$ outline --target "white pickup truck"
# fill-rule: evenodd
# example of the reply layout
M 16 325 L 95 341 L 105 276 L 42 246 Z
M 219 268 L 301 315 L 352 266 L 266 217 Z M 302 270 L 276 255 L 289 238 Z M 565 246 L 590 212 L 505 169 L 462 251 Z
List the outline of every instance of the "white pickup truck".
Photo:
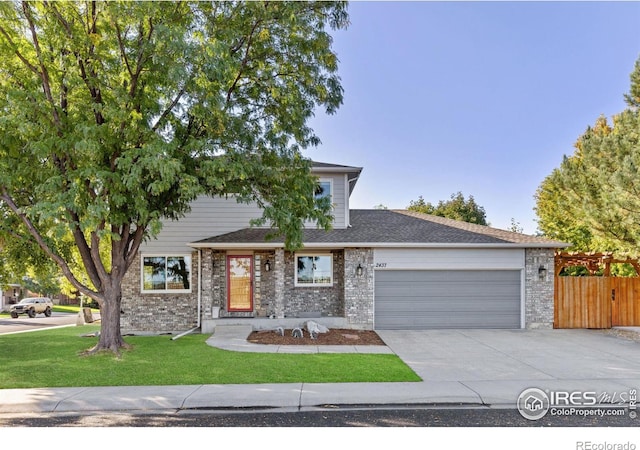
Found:
M 22 299 L 18 304 L 10 305 L 10 314 L 12 318 L 17 318 L 21 314 L 26 314 L 31 318 L 32 318 L 41 313 L 47 317 L 51 316 L 53 306 L 53 302 L 48 297 L 38 297 L 34 298 L 28 298 Z

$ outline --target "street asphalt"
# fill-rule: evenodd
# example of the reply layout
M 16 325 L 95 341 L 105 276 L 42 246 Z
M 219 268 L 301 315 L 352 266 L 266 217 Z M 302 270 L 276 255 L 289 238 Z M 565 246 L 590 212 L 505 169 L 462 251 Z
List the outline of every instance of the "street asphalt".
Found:
M 0 389 L 0 414 L 39 413 L 139 412 L 144 413 L 170 411 L 245 408 L 279 408 L 298 410 L 334 405 L 370 406 L 377 405 L 424 405 L 514 408 L 521 392 L 533 387 L 549 391 L 590 391 L 616 404 L 621 396 L 640 388 L 640 341 L 611 336 L 598 330 L 440 330 L 418 331 L 377 331 L 387 346 L 347 346 L 333 347 L 311 346 L 267 346 L 247 343 L 246 338 L 251 330 L 246 326 L 219 326 L 207 341 L 209 345 L 232 351 L 306 352 L 394 352 L 422 378 L 421 382 L 375 383 L 301 383 L 246 385 L 211 385 Z

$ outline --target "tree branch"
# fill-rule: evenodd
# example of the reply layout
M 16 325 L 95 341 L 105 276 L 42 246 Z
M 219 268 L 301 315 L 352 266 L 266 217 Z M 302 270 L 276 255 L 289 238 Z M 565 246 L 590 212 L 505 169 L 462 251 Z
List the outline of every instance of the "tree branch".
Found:
M 125 271 L 129 269 L 133 263 L 138 252 L 140 246 L 144 237 L 145 229 L 144 227 L 138 227 L 133 234 L 129 236 L 127 243 L 125 258 L 126 266 Z
M 22 2 L 23 11 L 27 20 L 33 41 L 33 44 L 40 67 L 40 75 L 44 92 L 47 99 L 52 108 L 52 113 L 56 126 L 60 127 L 61 123 L 52 93 L 50 80 L 47 68 L 44 63 L 37 33 L 35 29 L 35 25 L 28 2 Z
M 30 234 L 35 240 L 40 247 L 60 268 L 67 278 L 78 291 L 94 299 L 102 301 L 103 297 L 80 282 L 75 276 L 68 265 L 66 261 L 53 251 L 45 241 L 31 221 L 21 210 L 16 204 L 8 193 L 5 187 L 2 187 L 0 199 L 4 201 L 7 205 L 18 217 L 25 226 Z
M 226 100 L 227 104 L 231 98 L 231 96 L 235 89 L 237 84 L 238 83 L 249 60 L 249 54 L 252 44 L 254 34 L 261 22 L 259 19 L 254 24 L 247 38 L 247 44 L 246 48 L 240 68 L 236 77 L 232 85 L 227 92 Z
M 102 281 L 99 275 L 99 272 L 92 255 L 91 249 L 87 242 L 85 237 L 79 225 L 79 218 L 76 212 L 68 210 L 68 214 L 72 217 L 73 224 L 69 224 L 70 226 L 73 237 L 88 275 L 92 283 L 93 283 L 97 290 L 101 290 L 102 285 Z
M 133 73 L 126 53 L 119 24 L 113 20 L 113 24 L 116 30 L 116 33 L 118 44 L 122 58 L 124 62 L 128 72 L 131 77 L 133 77 Z
M 25 66 L 39 77 L 41 78 L 41 74 L 37 67 L 30 63 L 21 53 L 11 38 L 11 37 L 4 28 L 0 26 L 0 33 L 6 38 L 8 42 L 14 50 L 14 52 L 18 58 L 22 61 Z
M 155 132 L 164 121 L 173 109 L 178 103 L 185 92 L 185 88 L 182 88 L 171 103 L 163 112 L 156 122 L 152 128 L 152 131 Z
M 80 77 L 83 81 L 89 92 L 90 96 L 95 104 L 102 104 L 103 102 L 99 88 L 94 87 L 89 79 L 87 68 L 78 50 L 74 50 L 73 53 L 77 61 L 80 72 Z M 87 15 L 91 13 L 91 17 L 86 17 L 87 27 L 87 34 L 96 34 L 97 14 L 96 3 L 92 2 L 91 12 L 87 11 Z M 73 34 L 67 21 L 57 12 L 57 8 L 51 6 L 54 12 L 54 14 L 65 29 L 69 38 L 73 37 Z M 98 125 L 105 123 L 102 113 L 94 108 L 93 110 L 95 119 Z M 95 48 L 92 43 L 89 47 L 89 55 L 93 55 Z M 90 70 L 92 78 L 95 78 L 95 73 Z

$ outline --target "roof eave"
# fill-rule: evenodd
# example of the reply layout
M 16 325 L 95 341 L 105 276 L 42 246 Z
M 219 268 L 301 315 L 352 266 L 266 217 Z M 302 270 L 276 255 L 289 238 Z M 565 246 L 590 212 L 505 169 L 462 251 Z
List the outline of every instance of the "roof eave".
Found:
M 302 244 L 304 249 L 347 248 L 436 248 L 440 249 L 445 248 L 495 248 L 500 249 L 545 248 L 551 248 L 555 249 L 568 248 L 570 244 L 558 242 L 542 243 L 531 242 L 525 243 L 421 243 L 399 242 L 384 243 L 380 242 L 314 242 Z M 199 249 L 210 248 L 222 250 L 247 249 L 254 249 L 258 250 L 284 248 L 283 242 L 233 243 L 217 243 L 195 242 L 186 244 L 193 248 Z
M 325 172 L 346 173 L 359 173 L 363 171 L 363 167 L 350 166 L 312 166 L 311 169 L 312 172 Z

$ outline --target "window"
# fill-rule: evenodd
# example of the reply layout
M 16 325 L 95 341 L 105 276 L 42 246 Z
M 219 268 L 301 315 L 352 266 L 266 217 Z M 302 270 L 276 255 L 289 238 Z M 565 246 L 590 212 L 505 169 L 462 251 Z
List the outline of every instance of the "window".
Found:
M 316 200 L 320 198 L 328 197 L 331 202 L 332 196 L 332 179 L 320 179 L 316 188 L 315 195 Z
M 191 256 L 144 256 L 142 259 L 142 292 L 156 292 L 167 291 L 174 292 L 178 291 L 185 292 L 190 292 L 191 288 Z
M 333 286 L 333 258 L 331 254 L 298 254 L 295 258 L 296 263 L 295 282 L 296 286 Z

